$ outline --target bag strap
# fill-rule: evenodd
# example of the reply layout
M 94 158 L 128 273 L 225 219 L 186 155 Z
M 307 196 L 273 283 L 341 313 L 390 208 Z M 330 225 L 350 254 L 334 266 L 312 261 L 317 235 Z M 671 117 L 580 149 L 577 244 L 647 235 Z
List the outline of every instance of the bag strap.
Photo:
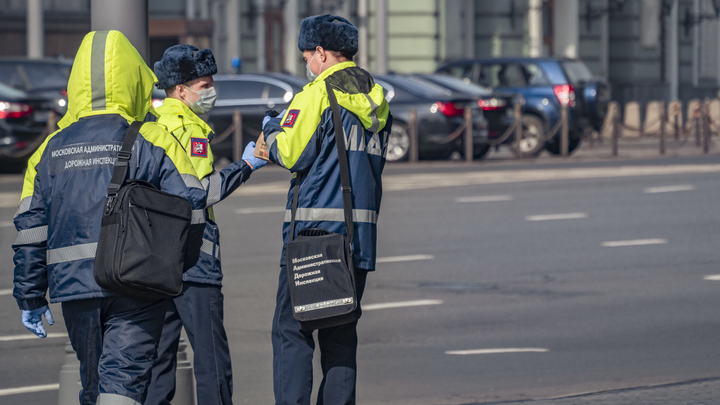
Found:
M 115 163 L 113 173 L 108 187 L 106 196 L 108 199 L 106 210 L 111 208 L 114 199 L 125 181 L 129 167 L 129 162 L 131 155 L 132 148 L 144 122 L 140 121 L 136 121 L 131 124 L 126 133 L 121 149 L 118 153 Z
M 333 121 L 340 173 L 343 197 L 343 206 L 345 223 L 347 232 L 348 241 L 351 247 L 354 239 L 354 224 L 352 216 L 352 190 L 350 186 L 347 151 L 346 147 L 345 138 L 342 129 L 342 123 L 339 106 L 334 92 L 331 85 L 326 81 L 326 88 L 333 113 Z M 290 240 L 294 240 L 295 223 L 301 178 L 300 173 L 296 173 L 294 192 L 291 216 L 290 235 Z

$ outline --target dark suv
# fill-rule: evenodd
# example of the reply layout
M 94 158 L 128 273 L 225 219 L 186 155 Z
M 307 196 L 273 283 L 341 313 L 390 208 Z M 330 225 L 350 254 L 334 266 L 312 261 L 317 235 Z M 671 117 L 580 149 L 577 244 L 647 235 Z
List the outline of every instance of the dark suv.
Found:
M 553 154 L 560 154 L 559 130 L 551 139 L 545 141 L 541 136 L 553 129 L 560 119 L 560 106 L 562 101 L 568 105 L 570 129 L 570 141 L 569 148 L 571 152 L 577 148 L 583 136 L 601 128 L 610 98 L 610 88 L 606 81 L 594 77 L 583 62 L 579 60 L 560 58 L 521 58 L 482 59 L 459 61 L 439 69 L 437 73 L 457 77 L 505 93 L 519 93 L 524 97 L 523 120 L 526 125 L 534 124 L 542 126 L 542 131 L 529 131 L 530 135 L 536 132 L 538 137 L 523 139 L 521 154 L 531 156 L 539 154 L 543 147 Z

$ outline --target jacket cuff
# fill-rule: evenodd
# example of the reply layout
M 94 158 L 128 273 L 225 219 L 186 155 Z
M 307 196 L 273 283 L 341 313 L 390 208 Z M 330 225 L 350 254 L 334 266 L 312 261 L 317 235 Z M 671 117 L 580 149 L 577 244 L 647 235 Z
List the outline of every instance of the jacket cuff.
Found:
M 43 297 L 38 297 L 34 298 L 30 298 L 22 300 L 17 300 L 18 305 L 21 310 L 32 310 L 48 305 L 48 301 Z

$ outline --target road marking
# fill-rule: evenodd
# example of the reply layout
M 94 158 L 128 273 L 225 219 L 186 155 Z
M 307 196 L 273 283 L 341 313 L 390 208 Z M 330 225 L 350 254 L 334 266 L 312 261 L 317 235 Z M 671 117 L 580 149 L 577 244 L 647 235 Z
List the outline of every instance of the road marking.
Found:
M 13 289 L 3 289 L 1 290 L 0 291 L 0 296 L 5 295 L 11 295 L 13 291 Z
M 446 351 L 445 354 L 456 355 L 468 355 L 487 354 L 510 353 L 537 352 L 549 352 L 549 350 L 544 348 L 498 348 L 496 349 L 488 349 L 466 350 Z
M 241 214 L 255 214 L 268 213 L 285 212 L 287 208 L 283 207 L 277 206 L 275 207 L 266 207 L 244 208 L 236 209 L 234 213 Z
M 0 389 L 0 396 L 6 396 L 11 395 L 28 393 L 45 391 L 58 390 L 59 388 L 59 383 L 54 384 L 40 385 L 14 388 L 4 389 Z
M 653 187 L 645 188 L 643 193 L 664 193 L 684 191 L 690 191 L 695 190 L 695 186 L 691 185 L 677 185 L 675 186 L 669 186 Z
M 636 166 L 547 169 L 477 171 L 459 173 L 428 173 L 383 175 L 383 191 L 387 192 L 476 185 L 561 180 L 612 178 L 622 178 L 638 176 L 662 176 L 680 174 L 720 173 L 720 164 L 694 164 L 692 165 L 670 165 Z M 243 185 L 235 192 L 233 196 L 254 195 L 287 195 L 289 187 L 289 181 L 278 181 L 262 184 Z M 14 206 L 20 201 L 18 193 Z
M 461 197 L 454 200 L 459 203 L 482 202 L 512 201 L 514 196 L 508 195 L 492 195 L 490 196 L 481 196 Z
M 720 281 L 720 275 L 706 275 L 708 276 L 704 276 L 704 280 L 713 281 Z
M 540 215 L 536 215 L 526 216 L 526 221 L 540 221 L 557 220 L 574 219 L 587 218 L 589 214 L 585 213 L 569 213 L 565 214 L 558 214 Z
M 439 305 L 444 302 L 440 300 L 417 300 L 415 301 L 393 302 L 364 305 L 361 306 L 363 311 L 367 311 L 374 310 L 392 308 L 409 307 L 416 306 Z
M 409 261 L 430 260 L 434 259 L 434 255 L 411 255 L 407 256 L 399 256 L 380 258 L 376 258 L 376 263 L 402 262 Z
M 665 239 L 661 239 L 658 238 L 654 239 L 640 239 L 634 240 L 614 241 L 610 241 L 602 242 L 601 246 L 608 247 L 613 247 L 636 246 L 649 245 L 662 244 L 666 244 L 668 241 Z
M 40 339 L 39 337 L 29 332 L 27 334 L 19 335 L 4 336 L 0 336 L 0 342 L 15 341 L 23 340 Z M 48 333 L 45 339 L 50 338 L 63 338 L 61 337 L 67 338 L 69 334 L 65 333 Z
M 13 221 L 0 221 L 0 227 L 13 227 L 14 225 Z

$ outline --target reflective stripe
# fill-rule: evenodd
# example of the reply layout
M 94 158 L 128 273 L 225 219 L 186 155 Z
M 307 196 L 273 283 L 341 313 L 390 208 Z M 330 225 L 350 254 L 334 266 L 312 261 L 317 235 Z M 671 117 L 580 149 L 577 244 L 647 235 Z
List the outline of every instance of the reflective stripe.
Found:
M 19 206 L 17 211 L 16 212 L 14 217 L 16 217 L 28 211 L 29 211 L 32 201 L 32 196 L 30 196 L 23 199 L 22 199 Z
M 184 182 L 186 187 L 191 188 L 198 188 L 204 190 L 206 190 L 205 189 L 200 181 L 196 176 L 189 174 L 181 174 L 181 176 Z
M 271 134 L 266 138 L 266 148 L 268 152 L 268 154 L 270 150 L 275 142 L 277 137 L 280 132 L 276 132 Z M 287 168 L 283 161 L 282 162 L 282 157 L 278 155 L 277 164 L 284 168 Z
M 378 131 L 379 127 L 379 122 L 376 111 L 379 107 L 378 105 L 374 103 L 374 102 L 369 95 L 370 94 L 365 94 L 366 97 L 371 106 L 371 116 L 372 124 L 370 128 L 367 129 L 371 132 L 375 133 Z
M 206 219 L 205 210 L 193 210 L 192 213 L 192 217 L 191 224 L 193 225 L 198 224 L 202 224 L 206 223 Z
M 219 172 L 207 178 L 209 183 L 207 187 L 207 201 L 206 205 L 211 206 L 220 202 L 221 198 L 221 194 L 222 178 Z
M 19 231 L 15 241 L 14 241 L 13 245 L 24 245 L 42 242 L 47 240 L 47 234 L 48 226 L 42 226 L 33 228 Z
M 354 301 L 353 297 L 347 297 L 349 298 L 338 299 L 316 303 L 308 304 L 301 306 L 294 306 L 294 313 L 306 312 L 320 309 L 352 304 Z M 309 282 L 313 282 L 315 280 L 308 280 Z M 321 279 L 317 281 L 322 281 L 322 276 Z
M 96 405 L 143 405 L 130 398 L 115 394 L 100 393 L 97 399 Z
M 298 208 L 296 215 L 296 221 L 329 221 L 344 222 L 344 209 L 324 208 Z M 377 223 L 378 215 L 376 211 L 371 210 L 353 209 L 353 221 L 360 223 L 370 223 L 375 224 Z M 292 214 L 291 210 L 286 210 L 285 217 L 285 222 L 290 222 Z
M 212 241 L 205 239 L 203 239 L 201 248 L 200 251 L 208 255 L 213 256 L 213 249 L 215 245 Z M 219 245 L 216 250 L 214 255 L 217 260 L 220 260 L 220 252 Z
M 47 250 L 47 265 L 71 261 L 94 258 L 97 247 L 97 243 L 91 243 L 89 244 L 76 245 L 62 248 Z
M 105 71 L 105 56 L 107 37 L 110 31 L 98 31 L 93 35 L 91 55 L 91 77 L 92 111 L 106 109 L 106 94 Z

